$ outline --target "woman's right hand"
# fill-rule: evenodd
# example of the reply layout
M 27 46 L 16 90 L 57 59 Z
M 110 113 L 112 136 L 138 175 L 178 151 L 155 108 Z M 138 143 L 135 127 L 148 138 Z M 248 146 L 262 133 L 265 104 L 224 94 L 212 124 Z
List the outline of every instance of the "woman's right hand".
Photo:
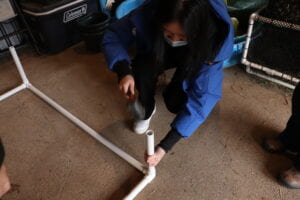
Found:
M 135 97 L 135 83 L 134 79 L 132 75 L 128 75 L 124 76 L 120 81 L 119 84 L 119 88 L 121 92 L 122 92 L 126 99 L 132 99 L 132 101 Z

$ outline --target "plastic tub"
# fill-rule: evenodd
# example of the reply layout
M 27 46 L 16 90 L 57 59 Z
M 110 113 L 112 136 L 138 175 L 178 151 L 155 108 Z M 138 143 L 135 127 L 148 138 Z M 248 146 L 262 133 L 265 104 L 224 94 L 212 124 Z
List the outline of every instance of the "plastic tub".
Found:
M 84 40 L 86 47 L 88 51 L 97 52 L 101 51 L 101 45 L 104 33 L 105 32 L 99 32 L 97 33 L 82 33 L 82 39 Z
M 80 19 L 77 22 L 80 32 L 81 36 L 84 41 L 86 45 L 87 50 L 95 52 L 99 52 L 101 49 L 101 45 L 103 36 L 105 31 L 108 27 L 109 25 L 110 19 L 109 15 L 106 14 L 101 12 L 97 12 L 92 14 L 91 14 Z
M 233 50 L 232 56 L 228 59 L 224 61 L 223 66 L 225 68 L 236 65 L 237 64 L 241 63 L 241 61 L 243 50 L 244 48 L 247 35 L 247 34 L 243 35 L 240 36 L 236 37 L 235 36 Z
M 97 31 L 97 32 L 105 30 L 109 25 L 110 19 L 110 18 L 108 15 L 101 12 L 96 12 L 81 18 L 77 21 L 80 31 L 86 33 L 91 33 Z

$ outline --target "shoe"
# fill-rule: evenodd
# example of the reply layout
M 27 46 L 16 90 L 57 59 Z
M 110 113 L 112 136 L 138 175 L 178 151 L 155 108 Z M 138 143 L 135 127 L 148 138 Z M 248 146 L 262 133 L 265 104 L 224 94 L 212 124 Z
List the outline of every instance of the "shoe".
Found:
M 281 142 L 279 138 L 266 138 L 268 139 L 264 139 L 262 146 L 263 146 L 264 150 L 270 153 L 282 153 L 286 151 L 286 149 L 282 142 Z
M 279 181 L 285 186 L 292 189 L 300 189 L 300 171 L 294 167 L 293 167 L 288 170 L 283 172 L 279 175 Z
M 153 111 L 151 115 L 148 119 L 144 120 L 135 120 L 133 126 L 133 131 L 138 134 L 144 134 L 148 129 L 149 128 L 151 119 L 154 114 L 155 114 L 156 110 L 156 106 L 155 106 Z

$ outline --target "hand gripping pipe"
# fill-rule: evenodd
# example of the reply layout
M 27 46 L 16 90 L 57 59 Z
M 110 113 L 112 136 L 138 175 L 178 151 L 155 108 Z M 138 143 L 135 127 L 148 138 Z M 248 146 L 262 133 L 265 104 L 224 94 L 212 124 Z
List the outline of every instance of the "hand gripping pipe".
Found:
M 9 49 L 12 56 L 16 65 L 23 82 L 21 85 L 11 90 L 0 96 L 0 102 L 7 98 L 19 92 L 24 89 L 28 89 L 44 101 L 54 108 L 63 115 L 91 136 L 100 142 L 115 153 L 137 169 L 145 174 L 145 177 L 141 181 L 123 200 L 132 200 L 156 177 L 156 172 L 155 167 L 147 167 L 112 143 L 106 139 L 82 121 L 69 112 L 30 83 L 25 73 L 22 65 L 16 52 L 14 47 L 10 47 Z M 147 139 L 147 151 L 148 155 L 154 155 L 154 133 L 152 130 L 148 130 L 145 135 Z
M 156 174 L 156 172 L 155 167 L 148 167 L 148 173 L 140 183 L 132 190 L 130 194 L 125 197 L 124 200 L 131 200 L 135 198 L 145 187 L 148 184 L 155 178 Z M 147 139 L 147 154 L 149 155 L 153 155 L 154 153 L 154 133 L 152 130 L 148 130 L 146 133 Z

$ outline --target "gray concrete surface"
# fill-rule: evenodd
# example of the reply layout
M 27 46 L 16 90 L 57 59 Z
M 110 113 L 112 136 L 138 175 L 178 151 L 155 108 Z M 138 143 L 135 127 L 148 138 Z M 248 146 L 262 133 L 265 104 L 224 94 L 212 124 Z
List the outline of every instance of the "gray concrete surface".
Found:
M 209 118 L 190 139 L 180 141 L 164 159 L 157 168 L 157 178 L 135 199 L 140 200 L 281 200 L 300 200 L 300 191 L 287 189 L 278 184 L 275 177 L 280 171 L 288 168 L 292 164 L 291 160 L 283 155 L 271 155 L 263 151 L 260 146 L 261 138 L 277 134 L 283 129 L 290 114 L 291 100 L 291 92 L 249 76 L 239 67 L 233 67 L 225 70 L 224 96 Z M 53 109 L 28 91 L 24 91 L 0 103 L 0 134 L 7 151 L 6 165 L 13 185 L 13 190 L 2 199 L 4 200 L 119 200 L 142 178 L 141 174 L 136 170 L 74 125 Z M 90 54 L 85 52 L 81 44 L 57 55 L 40 57 L 29 51 L 20 51 L 20 56 L 29 78 L 33 84 L 103 135 L 128 152 L 142 161 L 143 157 L 145 137 L 134 135 L 128 128 L 129 116 L 126 111 L 126 103 L 117 90 L 115 75 L 107 70 L 102 54 Z M 163 103 L 160 87 L 157 93 L 157 112 L 153 119 L 151 126 L 156 132 L 156 143 L 165 135 L 174 116 L 168 112 Z M 0 62 L 0 92 L 2 93 L 18 85 L 20 80 L 10 57 L 1 57 Z

